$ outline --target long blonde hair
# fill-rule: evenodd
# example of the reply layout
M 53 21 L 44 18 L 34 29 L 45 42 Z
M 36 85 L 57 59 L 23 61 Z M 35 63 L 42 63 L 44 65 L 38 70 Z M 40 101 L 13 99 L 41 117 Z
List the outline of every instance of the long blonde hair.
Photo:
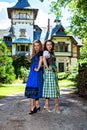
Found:
M 42 44 L 40 40 L 35 40 L 33 44 L 32 51 L 32 57 L 34 57 L 36 53 L 35 49 L 34 48 L 35 43 L 39 43 L 40 47 L 40 51 L 42 51 Z

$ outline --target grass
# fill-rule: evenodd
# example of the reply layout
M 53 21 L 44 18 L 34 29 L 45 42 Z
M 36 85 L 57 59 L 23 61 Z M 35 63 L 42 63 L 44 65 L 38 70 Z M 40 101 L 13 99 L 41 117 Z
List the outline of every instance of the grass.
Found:
M 0 87 L 0 99 L 10 95 L 17 94 L 23 92 L 24 92 L 25 88 L 25 84 L 20 83 L 22 82 L 17 81 L 15 82 L 13 83 L 15 84 L 1 84 Z M 75 83 L 69 80 L 60 80 L 58 81 L 59 85 L 59 88 L 64 88 L 71 87 L 75 87 Z M 19 84 L 16 84 L 17 83 Z
M 0 99 L 10 95 L 19 93 L 24 92 L 25 88 L 25 85 L 17 85 L 13 84 L 15 85 L 0 85 Z
M 58 81 L 59 85 L 59 88 L 64 88 L 71 87 L 75 87 L 75 83 L 69 80 L 65 79 L 64 80 L 60 80 Z

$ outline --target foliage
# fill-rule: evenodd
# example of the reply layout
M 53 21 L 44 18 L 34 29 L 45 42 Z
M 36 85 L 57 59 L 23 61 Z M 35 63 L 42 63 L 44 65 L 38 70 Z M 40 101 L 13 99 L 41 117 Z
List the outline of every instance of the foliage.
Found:
M 23 80 L 23 82 L 24 84 L 27 80 L 29 72 L 29 69 L 28 71 L 26 67 L 21 67 L 20 70 L 20 76 Z
M 20 71 L 21 67 L 26 67 L 24 68 L 29 69 L 30 65 L 30 61 L 29 57 L 23 56 L 18 56 L 20 57 L 15 57 L 13 63 L 14 68 L 15 70 L 16 78 L 19 78 L 17 77 L 21 74 Z
M 2 41 L 1 40 L 0 49 L 0 82 L 5 83 L 10 83 L 15 79 L 14 68 L 12 65 L 13 60 L 12 59 L 12 58 L 7 55 L 9 52 L 9 51 L 6 46 L 4 42 Z
M 80 67 L 85 66 L 87 66 L 87 39 L 85 39 L 84 43 L 80 50 L 80 60 L 79 61 Z
M 62 80 L 67 78 L 68 74 L 64 72 L 60 72 L 59 74 L 58 72 L 58 80 Z
M 51 2 L 50 9 L 51 7 L 51 12 L 55 14 L 56 17 L 61 16 L 62 16 L 62 8 L 63 8 L 67 7 L 71 14 L 70 19 L 71 19 L 70 22 L 70 32 L 73 32 L 71 33 L 82 38 L 87 37 L 87 1 L 85 0 L 54 0 Z M 42 2 L 45 0 L 39 0 Z
M 78 82 L 78 71 L 77 73 L 73 73 L 69 75 L 67 79 L 72 80 L 70 81 Z

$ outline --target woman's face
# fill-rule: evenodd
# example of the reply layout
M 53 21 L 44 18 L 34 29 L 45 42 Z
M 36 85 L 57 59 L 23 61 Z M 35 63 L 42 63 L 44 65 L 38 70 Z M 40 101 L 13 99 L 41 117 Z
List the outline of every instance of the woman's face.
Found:
M 34 49 L 36 52 L 36 53 L 40 51 L 40 44 L 36 42 L 35 44 L 34 42 Z
M 52 48 L 52 44 L 49 40 L 46 44 L 46 47 L 49 52 L 50 52 Z

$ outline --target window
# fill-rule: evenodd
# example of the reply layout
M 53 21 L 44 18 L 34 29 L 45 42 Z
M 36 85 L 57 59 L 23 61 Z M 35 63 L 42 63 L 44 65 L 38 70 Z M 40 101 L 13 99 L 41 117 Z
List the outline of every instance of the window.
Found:
M 25 51 L 25 45 L 21 45 L 21 51 Z
M 63 45 L 59 45 L 59 52 L 63 52 L 64 50 L 64 46 Z
M 17 45 L 17 51 L 23 52 L 23 51 L 27 52 L 25 51 L 29 51 L 29 46 L 27 45 Z
M 26 13 L 20 13 L 16 15 L 16 19 L 29 19 L 31 17 Z
M 64 63 L 59 63 L 59 72 L 64 72 Z
M 26 37 L 26 34 L 25 36 L 26 29 L 20 29 L 20 37 Z
M 68 44 L 67 44 L 64 42 L 58 42 L 55 46 L 55 52 L 68 52 Z

